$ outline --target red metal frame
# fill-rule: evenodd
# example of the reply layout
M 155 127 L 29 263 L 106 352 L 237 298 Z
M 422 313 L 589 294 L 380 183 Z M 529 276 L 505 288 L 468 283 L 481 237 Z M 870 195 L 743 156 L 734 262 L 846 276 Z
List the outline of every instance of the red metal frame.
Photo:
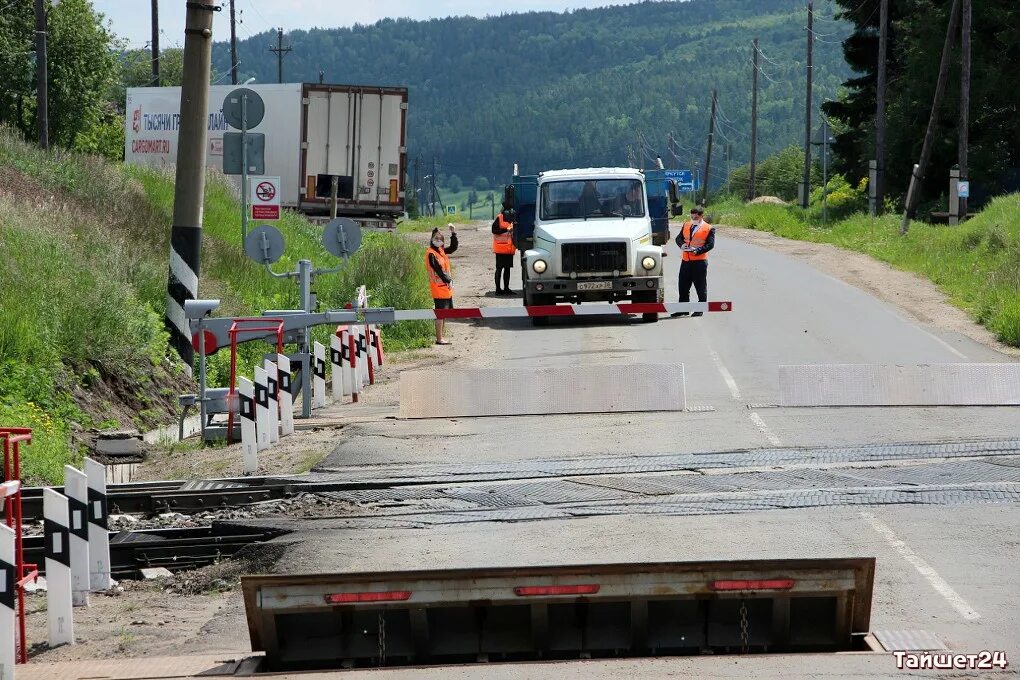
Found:
M 231 355 L 228 401 L 227 443 L 233 443 L 234 405 L 236 394 L 237 353 L 237 337 L 239 333 L 262 332 L 274 332 L 277 337 L 277 352 L 283 355 L 284 322 L 283 318 L 275 318 L 258 317 L 254 318 L 239 318 L 234 320 L 228 332 L 230 337 Z M 255 323 L 264 325 L 258 326 L 241 328 L 237 326 Z M 302 378 L 307 381 L 307 375 Z
M 0 427 L 0 439 L 3 443 L 4 467 L 4 481 L 19 481 L 18 491 L 5 500 L 6 507 L 5 515 L 7 524 L 15 533 L 15 566 L 17 598 L 18 602 L 16 644 L 16 663 L 27 663 L 27 650 L 25 616 L 25 585 L 38 579 L 38 569 L 36 564 L 28 564 L 24 562 L 22 529 L 22 496 L 20 484 L 20 446 L 22 442 L 32 444 L 32 428 Z

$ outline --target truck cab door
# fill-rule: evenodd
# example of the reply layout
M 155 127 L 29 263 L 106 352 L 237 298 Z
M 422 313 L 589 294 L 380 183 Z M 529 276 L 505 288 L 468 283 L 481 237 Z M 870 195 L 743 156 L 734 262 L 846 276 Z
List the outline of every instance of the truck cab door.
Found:
M 537 197 L 537 176 L 514 176 L 512 183 L 505 188 L 504 202 L 510 205 L 514 211 L 513 224 L 514 222 L 513 239 L 514 243 L 518 250 L 523 251 L 533 247 Z
M 647 170 L 644 172 L 648 207 L 651 224 L 652 236 L 654 245 L 665 245 L 668 241 L 670 236 L 669 229 L 669 198 L 672 194 L 668 191 L 671 180 L 667 179 L 663 170 Z

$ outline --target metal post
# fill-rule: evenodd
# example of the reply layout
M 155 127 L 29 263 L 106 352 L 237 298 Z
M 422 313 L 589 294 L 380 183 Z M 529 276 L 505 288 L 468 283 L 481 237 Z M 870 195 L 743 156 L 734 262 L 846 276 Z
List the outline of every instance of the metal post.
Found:
M 206 442 L 205 434 L 207 421 L 206 389 L 207 387 L 207 365 L 205 335 L 203 323 L 203 318 L 199 319 L 197 324 L 199 355 L 199 395 L 200 425 L 201 441 Z
M 206 168 L 208 101 L 211 58 L 213 5 L 191 1 L 187 6 L 182 89 L 173 217 L 170 244 L 170 257 L 165 324 L 170 334 L 170 343 L 181 358 L 190 376 L 194 355 L 190 326 L 183 309 L 184 301 L 197 298 L 200 269 L 200 252 Z
M 331 181 L 330 215 L 331 220 L 336 219 L 338 210 L 338 177 L 334 175 Z
M 302 417 L 307 418 L 311 417 L 312 403 L 312 382 L 310 354 L 309 330 L 306 326 L 303 330 L 299 347 L 301 364 L 302 404 Z M 298 261 L 298 273 L 299 293 L 301 308 L 306 312 L 312 312 L 312 295 L 311 291 L 312 277 L 312 261 L 305 259 Z
M 247 93 L 243 93 L 241 100 L 241 115 L 242 120 L 241 137 L 241 150 L 242 158 L 241 181 L 242 225 L 242 245 L 246 239 L 248 228 L 248 188 L 247 127 Z
M 868 183 L 869 199 L 869 213 L 872 217 L 879 213 L 879 182 L 878 178 L 879 174 L 877 160 L 870 160 L 868 164 L 869 168 L 869 179 Z
M 152 79 L 151 86 L 156 87 L 161 87 L 160 76 L 160 56 L 159 33 L 159 12 L 158 10 L 159 0 L 151 0 L 151 61 Z

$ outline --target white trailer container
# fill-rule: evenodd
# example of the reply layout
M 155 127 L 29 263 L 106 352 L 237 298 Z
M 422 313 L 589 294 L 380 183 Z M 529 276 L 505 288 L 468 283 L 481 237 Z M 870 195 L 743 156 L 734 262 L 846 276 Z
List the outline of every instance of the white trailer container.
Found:
M 282 205 L 314 215 L 329 213 L 332 177 L 338 177 L 338 215 L 352 217 L 368 224 L 390 224 L 404 212 L 404 186 L 406 170 L 406 136 L 407 88 L 291 83 L 247 86 L 262 96 L 266 111 L 264 120 L 252 131 L 266 135 L 265 156 L 265 175 L 282 177 Z M 170 167 L 176 162 L 180 115 L 180 87 L 132 88 L 127 89 L 125 129 L 125 162 L 154 167 Z M 230 130 L 222 113 L 223 100 L 236 85 L 211 86 L 209 100 L 207 165 L 222 169 L 223 133 Z

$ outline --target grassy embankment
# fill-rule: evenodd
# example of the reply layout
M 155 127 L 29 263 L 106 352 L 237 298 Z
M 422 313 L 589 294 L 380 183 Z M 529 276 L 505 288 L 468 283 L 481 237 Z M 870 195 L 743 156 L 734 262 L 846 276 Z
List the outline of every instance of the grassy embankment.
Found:
M 42 152 L 0 128 L 0 320 L 0 424 L 33 427 L 36 439 L 26 452 L 22 475 L 30 482 L 60 482 L 64 463 L 80 461 L 79 433 L 87 428 L 120 426 L 150 427 L 173 420 L 177 393 L 192 388 L 168 347 L 163 325 L 169 229 L 173 196 L 173 176 L 59 151 Z M 269 308 L 291 308 L 297 305 L 297 287 L 291 281 L 274 279 L 245 257 L 240 249 L 239 205 L 222 177 L 210 176 L 206 191 L 201 296 L 222 298 L 221 315 L 250 315 Z M 358 284 L 367 284 L 373 304 L 406 308 L 429 306 L 428 286 L 421 264 L 421 248 L 396 235 L 372 234 L 341 273 L 322 276 L 315 285 L 322 308 L 337 308 L 351 299 Z M 298 215 L 288 213 L 278 225 L 287 240 L 287 255 L 275 267 L 277 271 L 292 269 L 296 260 L 307 257 L 321 267 L 337 263 L 319 245 L 319 230 Z M 387 349 L 396 350 L 429 344 L 429 324 L 414 322 L 386 329 Z M 230 358 L 223 350 L 210 360 L 212 381 L 223 383 Z M 240 365 L 248 372 L 265 347 L 246 347 Z
M 1020 193 L 995 198 L 972 219 L 959 226 L 935 225 L 914 221 L 905 237 L 899 234 L 900 215 L 889 214 L 874 219 L 865 214 L 856 213 L 821 227 L 815 209 L 807 219 L 798 207 L 766 204 L 745 204 L 733 199 L 711 205 L 709 209 L 717 223 L 768 231 L 786 238 L 831 244 L 863 253 L 901 269 L 927 277 L 939 286 L 953 303 L 969 312 L 975 320 L 990 329 L 1003 343 L 1020 348 Z

